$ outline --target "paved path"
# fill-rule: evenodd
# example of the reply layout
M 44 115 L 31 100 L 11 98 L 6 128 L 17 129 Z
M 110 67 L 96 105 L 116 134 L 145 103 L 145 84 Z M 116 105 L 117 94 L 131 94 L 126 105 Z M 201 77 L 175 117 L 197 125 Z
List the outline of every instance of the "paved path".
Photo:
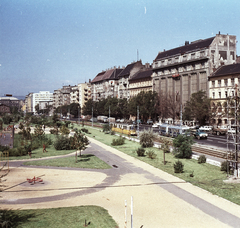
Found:
M 77 169 L 71 168 L 23 167 L 20 162 L 11 163 L 11 171 L 7 177 L 7 186 L 2 194 L 3 198 L 0 201 L 1 208 L 23 208 L 21 209 L 73 206 L 86 205 L 98 205 L 107 209 L 120 226 L 124 228 L 125 200 L 127 200 L 127 215 L 128 227 L 130 227 L 130 200 L 133 195 L 133 223 L 135 228 L 142 226 L 151 228 L 168 227 L 240 227 L 240 208 L 239 206 L 192 185 L 178 178 L 168 174 L 149 165 L 101 143 L 91 138 L 91 142 L 90 146 L 84 153 L 90 153 L 94 154 L 106 162 L 114 168 L 106 170 Z M 26 177 L 42 176 L 44 184 L 29 185 L 26 181 Z

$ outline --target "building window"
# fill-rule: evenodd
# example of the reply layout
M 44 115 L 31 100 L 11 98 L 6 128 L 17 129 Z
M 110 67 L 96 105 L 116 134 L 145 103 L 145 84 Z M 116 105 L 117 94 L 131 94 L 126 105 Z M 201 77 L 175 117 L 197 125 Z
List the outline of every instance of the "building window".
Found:
M 221 92 L 219 92 L 219 98 L 221 98 Z
M 218 80 L 218 87 L 221 87 L 221 80 Z
M 234 78 L 232 78 L 231 81 L 231 86 L 234 86 Z
M 228 84 L 228 80 L 226 79 L 224 79 L 224 86 L 227 86 Z
M 204 57 L 205 53 L 206 52 L 202 51 L 200 53 L 200 57 Z
M 212 95 L 213 99 L 215 99 L 215 92 L 213 92 Z
M 215 81 L 212 81 L 212 87 L 215 87 Z
M 195 53 L 194 53 L 192 54 L 191 55 L 191 59 L 195 59 Z
M 183 61 L 186 61 L 187 60 L 187 56 L 185 54 L 183 57 Z
M 225 92 L 225 98 L 229 97 L 228 96 L 228 92 L 226 90 Z

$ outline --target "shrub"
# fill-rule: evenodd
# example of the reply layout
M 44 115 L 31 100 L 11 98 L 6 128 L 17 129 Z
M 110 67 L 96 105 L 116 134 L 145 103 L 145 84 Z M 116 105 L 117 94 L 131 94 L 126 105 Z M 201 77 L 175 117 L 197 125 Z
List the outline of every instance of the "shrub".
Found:
M 177 158 L 187 158 L 187 159 L 191 158 L 192 154 L 192 151 L 191 146 L 193 143 L 193 138 L 189 136 L 179 134 L 173 141 L 174 150 L 173 152 Z
M 145 149 L 143 147 L 139 147 L 136 152 L 137 152 L 137 155 L 141 157 L 145 156 Z
M 62 125 L 60 129 L 60 133 L 63 135 L 67 135 L 71 132 L 70 131 L 67 126 L 68 125 Z
M 233 174 L 233 170 L 231 166 L 229 161 L 224 161 L 221 163 L 221 167 L 220 170 L 226 172 L 230 171 L 228 172 L 231 174 Z
M 175 162 L 174 167 L 174 173 L 183 173 L 183 170 L 184 166 L 182 162 L 178 160 L 179 161 Z
M 104 124 L 103 127 L 103 132 L 108 133 L 112 130 L 111 129 L 109 125 L 110 124 Z
M 54 148 L 57 150 L 69 150 L 71 149 L 70 140 L 69 138 L 64 136 L 59 136 L 61 137 L 58 137 L 54 143 Z
M 82 128 L 81 131 L 85 133 L 89 134 L 89 132 L 87 128 Z
M 111 145 L 114 146 L 123 145 L 125 141 L 126 140 L 122 137 L 117 138 L 119 139 L 113 139 Z
M 156 137 L 152 130 L 147 130 L 149 131 L 144 130 L 144 131 L 140 133 L 140 145 L 145 148 L 150 147 L 152 147 L 154 144 L 154 138 Z
M 200 155 L 198 158 L 198 162 L 199 164 L 204 163 L 206 163 L 206 156 L 204 155 Z
M 155 159 L 157 156 L 154 152 L 153 150 L 148 150 L 146 153 L 147 156 L 152 159 Z

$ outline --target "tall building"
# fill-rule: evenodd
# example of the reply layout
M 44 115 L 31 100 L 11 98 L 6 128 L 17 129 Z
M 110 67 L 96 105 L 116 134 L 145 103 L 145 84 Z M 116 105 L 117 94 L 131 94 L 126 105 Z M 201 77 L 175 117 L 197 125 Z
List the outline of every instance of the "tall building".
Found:
M 203 89 L 209 96 L 209 91 L 208 78 L 216 69 L 222 65 L 232 64 L 236 62 L 236 36 L 230 35 L 223 35 L 219 33 L 215 36 L 207 39 L 199 40 L 190 43 L 186 41 L 184 46 L 179 47 L 166 51 L 160 52 L 154 60 L 152 69 L 153 71 L 153 90 L 160 94 L 171 94 L 171 96 L 175 97 L 179 96 L 181 104 L 183 104 L 190 99 L 191 94 Z
M 29 97 L 30 97 L 31 101 L 31 112 L 36 113 L 36 105 L 40 105 L 40 102 L 43 103 L 49 104 L 50 101 L 50 104 L 53 100 L 53 93 L 51 93 L 48 91 L 41 91 L 38 93 L 31 93 Z

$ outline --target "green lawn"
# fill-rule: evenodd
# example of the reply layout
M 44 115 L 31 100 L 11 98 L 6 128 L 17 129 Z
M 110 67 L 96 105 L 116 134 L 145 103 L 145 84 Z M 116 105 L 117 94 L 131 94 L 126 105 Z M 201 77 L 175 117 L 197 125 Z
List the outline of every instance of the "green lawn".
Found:
M 144 157 L 138 157 L 136 152 L 135 152 L 138 147 L 140 147 L 139 143 L 131 141 L 126 139 L 124 145 L 120 146 L 115 146 L 113 147 L 129 155 L 147 163 L 166 172 L 178 177 L 210 192 L 226 199 L 240 205 L 240 184 L 227 184 L 222 181 L 227 179 L 227 173 L 220 171 L 220 167 L 214 166 L 206 163 L 202 164 L 198 164 L 197 160 L 193 159 L 181 159 L 177 159 L 170 153 L 165 154 L 165 158 L 167 162 L 166 166 L 163 163 L 163 153 L 161 149 L 155 148 L 149 148 L 145 150 L 147 151 L 150 149 L 154 151 L 157 155 L 156 159 L 151 159 L 146 156 Z M 87 127 L 91 133 L 87 135 L 107 145 L 111 146 L 112 139 L 118 137 L 113 135 L 106 135 L 98 129 L 89 127 Z M 180 160 L 184 165 L 184 172 L 178 174 L 174 173 L 173 164 L 178 160 Z M 193 173 L 193 177 L 189 176 Z
M 90 221 L 89 228 L 116 228 L 118 227 L 116 223 L 109 214 L 108 211 L 100 207 L 94 206 L 81 206 L 77 207 L 72 207 L 58 208 L 48 209 L 26 210 L 0 211 L 0 215 L 3 212 L 4 214 L 3 219 L 6 221 L 11 221 L 11 224 L 9 224 L 9 227 L 28 228 L 49 227 L 54 228 L 61 228 L 72 227 L 70 228 L 79 227 L 85 227 L 85 219 L 87 225 Z
M 110 166 L 95 156 L 91 154 L 82 154 L 80 158 L 78 155 L 76 163 L 75 156 L 61 158 L 45 160 L 31 161 L 25 162 L 24 165 L 28 165 L 47 166 L 66 167 L 82 168 L 97 169 L 108 169 L 112 167 Z

